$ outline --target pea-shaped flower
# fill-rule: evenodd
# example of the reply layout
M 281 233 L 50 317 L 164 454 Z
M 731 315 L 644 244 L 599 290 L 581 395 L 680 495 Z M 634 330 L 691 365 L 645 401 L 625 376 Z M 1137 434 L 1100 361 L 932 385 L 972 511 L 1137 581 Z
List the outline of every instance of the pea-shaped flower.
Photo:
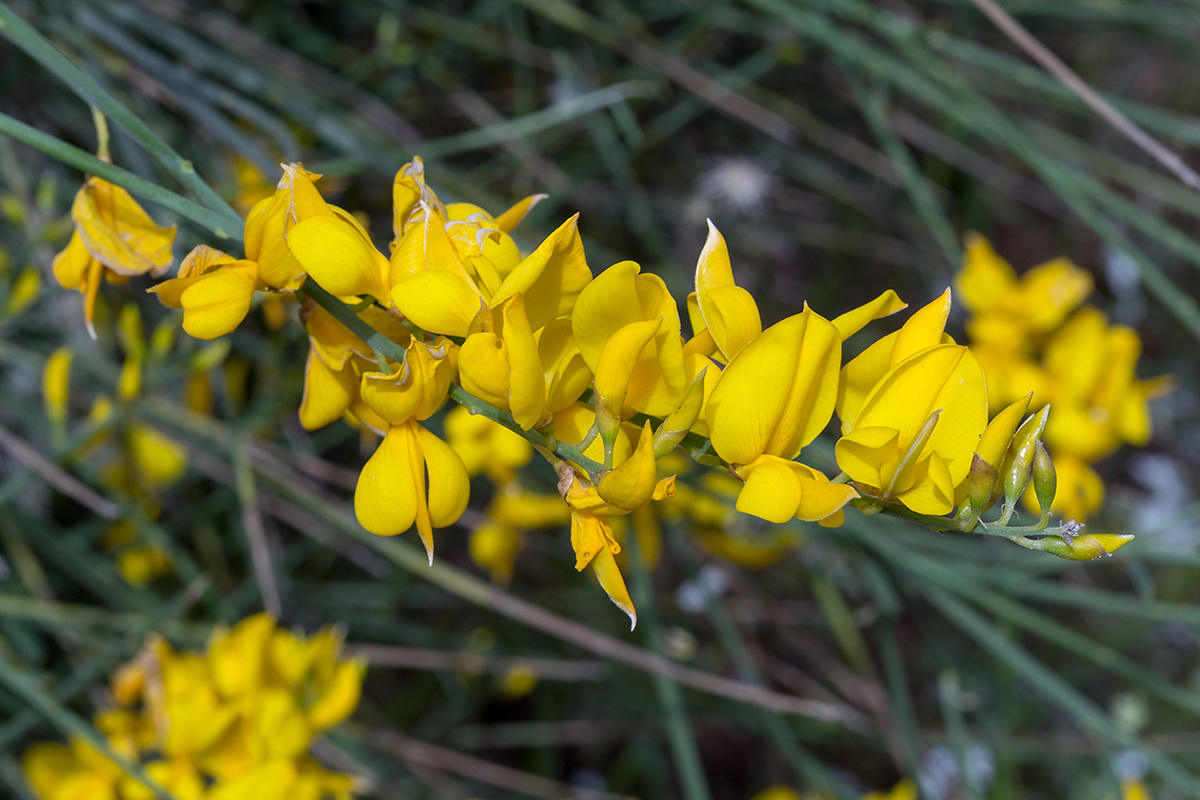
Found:
M 807 308 L 801 313 L 776 323 L 739 351 L 724 371 L 708 402 L 707 419 L 714 449 L 745 482 L 737 501 L 737 509 L 777 523 L 793 518 L 840 523 L 842 506 L 859 495 L 851 486 L 832 483 L 819 471 L 792 460 L 819 434 L 831 418 L 836 400 L 842 336 L 834 324 Z
M 967 348 L 943 341 L 943 330 L 950 307 L 950 289 L 937 300 L 915 313 L 898 332 L 882 339 L 844 368 L 839 406 L 843 435 L 835 447 L 838 464 L 857 485 L 878 498 L 898 501 L 917 513 L 941 515 L 953 510 L 956 489 L 969 475 L 975 449 L 987 424 L 987 402 L 984 375 L 978 360 Z

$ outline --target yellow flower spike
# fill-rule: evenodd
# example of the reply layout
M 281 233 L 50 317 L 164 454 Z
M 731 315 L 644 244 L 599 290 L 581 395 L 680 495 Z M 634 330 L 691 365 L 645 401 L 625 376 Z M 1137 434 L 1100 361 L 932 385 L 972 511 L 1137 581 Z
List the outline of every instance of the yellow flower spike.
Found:
M 757 306 L 750 293 L 735 285 L 728 249 L 724 239 L 712 221 L 708 220 L 708 237 L 699 257 L 695 277 L 697 305 L 704 329 L 708 330 L 726 363 L 762 332 L 761 318 Z M 694 333 L 700 332 L 693 317 Z
M 938 345 L 918 350 L 888 370 L 866 396 L 852 424 L 843 419 L 844 434 L 835 447 L 839 466 L 856 482 L 882 492 L 890 484 L 893 495 L 913 511 L 926 514 L 946 514 L 954 507 L 955 489 L 968 476 L 977 444 L 987 424 L 986 393 L 983 371 L 977 359 L 967 348 L 955 345 Z M 904 464 L 906 455 L 936 411 L 941 411 L 915 462 Z M 936 317 L 917 326 L 930 339 L 937 324 Z
M 545 407 L 546 382 L 538 347 L 526 315 L 524 298 L 520 295 L 514 295 L 502 301 L 485 315 L 493 321 L 494 331 L 474 331 L 465 339 L 459 354 L 460 381 L 466 391 L 512 413 L 515 421 L 526 431 L 550 421 Z
M 840 334 L 833 324 L 809 309 L 772 326 L 734 358 L 722 374 L 708 402 L 706 416 L 714 449 L 727 462 L 737 465 L 748 464 L 764 454 L 792 459 L 819 434 L 831 417 L 837 393 L 837 377 L 841 348 Z
M 433 557 L 432 528 L 450 526 L 462 516 L 469 496 L 469 478 L 461 459 L 449 446 L 413 420 L 402 425 L 393 426 L 361 472 L 355 494 L 355 509 L 359 522 L 366 530 L 379 535 L 397 535 L 416 525 L 431 562 Z M 429 479 L 426 484 L 426 469 Z
M 361 228 L 341 217 L 316 216 L 297 223 L 287 235 L 287 246 L 309 276 L 330 293 L 340 297 L 365 295 L 373 297 L 386 307 L 392 304 L 388 260 L 379 253 Z
M 42 377 L 43 407 L 53 429 L 60 432 L 65 431 L 69 408 L 70 384 L 70 371 L 74 353 L 68 346 L 62 346 L 54 351 L 46 360 Z
M 4 308 L 5 316 L 13 316 L 21 314 L 35 302 L 41 290 L 41 271 L 33 266 L 25 268 L 13 283 Z
M 325 202 L 313 183 L 322 176 L 305 170 L 300 163 L 282 165 L 283 173 L 273 195 L 258 202 L 247 215 L 244 230 L 245 250 L 247 259 L 257 262 L 259 276 L 266 286 L 276 289 L 289 291 L 295 288 L 304 274 L 304 268 L 289 249 L 287 240 L 292 227 L 299 222 L 315 217 L 336 218 L 335 210 Z
M 361 379 L 360 392 L 363 401 L 389 425 L 400 425 L 411 419 L 424 420 L 433 415 L 445 401 L 452 378 L 453 370 L 448 350 L 454 345 L 440 336 L 436 342 L 427 344 L 413 340 L 406 350 L 404 363 L 391 375 L 378 372 L 364 372 Z
M 562 410 L 576 401 L 592 382 L 594 376 L 585 362 L 574 337 L 569 319 L 558 319 L 550 322 L 536 334 L 539 358 L 543 368 L 546 391 L 545 408 L 552 414 Z
M 337 421 L 347 412 L 358 393 L 360 379 L 357 370 L 348 365 L 340 370 L 331 369 L 317 355 L 315 349 L 310 348 L 306 363 L 304 389 L 299 410 L 300 423 L 305 430 L 313 431 Z
M 610 267 L 584 288 L 572 313 L 572 329 L 585 362 L 600 380 L 599 360 L 610 340 L 623 328 L 639 323 L 643 333 L 647 322 L 658 326 L 650 341 L 639 350 L 630 353 L 631 361 L 625 368 L 631 374 L 623 406 L 653 416 L 665 416 L 677 406 L 688 385 L 684 364 L 678 310 L 662 279 L 653 274 L 640 274 L 640 268 L 635 262 L 625 261 Z M 609 406 L 617 414 L 623 409 Z
M 1083 534 L 1065 538 L 1050 537 L 1040 540 L 1038 549 L 1056 556 L 1073 561 L 1090 561 L 1110 556 L 1123 546 L 1134 539 L 1134 535 L 1102 534 Z

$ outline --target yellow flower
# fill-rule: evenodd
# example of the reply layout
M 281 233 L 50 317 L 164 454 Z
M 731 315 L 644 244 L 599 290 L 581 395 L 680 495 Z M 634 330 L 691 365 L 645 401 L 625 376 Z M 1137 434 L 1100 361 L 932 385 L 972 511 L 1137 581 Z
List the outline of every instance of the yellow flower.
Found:
M 647 421 L 631 456 L 611 471 L 605 473 L 597 484 L 582 476 L 570 464 L 562 463 L 559 467 L 559 489 L 570 509 L 572 546 L 576 555 L 576 570 L 581 571 L 590 564 L 599 582 L 612 601 L 631 618 L 631 628 L 636 625 L 636 613 L 614 557 L 621 550 L 607 516 L 628 514 L 648 504 L 646 503 L 674 495 L 674 476 L 658 481 L 654 457 L 652 429 Z
M 850 478 L 882 499 L 896 499 L 915 512 L 938 515 L 948 513 L 954 506 L 957 488 L 968 476 L 976 448 L 987 424 L 987 405 L 984 375 L 977 358 L 965 347 L 943 343 L 943 330 L 950 306 L 949 289 L 942 297 L 915 313 L 896 334 L 885 338 L 845 366 L 838 408 L 843 434 L 836 446 L 837 463 Z
M 56 256 L 52 264 L 55 277 L 64 288 L 79 290 L 84 296 L 84 313 L 89 335 L 96 336 L 92 323 L 95 302 L 101 278 L 113 283 L 122 283 L 130 277 L 149 273 L 157 278 L 171 266 L 176 227 L 159 227 L 125 189 L 93 176 L 88 179 L 77 193 L 71 209 L 75 230 L 67 247 Z
M 735 285 L 727 245 L 714 224 L 708 219 L 709 234 L 698 260 L 695 279 L 696 291 L 688 296 L 688 310 L 695 337 L 707 334 L 716 350 L 720 353 L 722 363 L 727 363 L 762 332 L 761 320 L 756 304 L 749 292 Z
M 830 519 L 831 525 L 840 523 L 840 509 L 858 494 L 849 486 L 830 483 L 823 474 L 793 460 L 820 432 L 831 418 L 837 393 L 837 379 L 842 337 L 834 324 L 808 309 L 770 327 L 732 358 L 708 400 L 707 420 L 714 449 L 746 482 L 737 500 L 737 509 L 779 523 L 794 517 L 807 520 Z
M 996 253 L 985 237 L 972 233 L 967 236 L 963 267 L 955 279 L 965 305 L 974 314 L 966 327 L 973 344 L 1018 351 L 1030 349 L 1030 338 L 1048 332 L 1059 326 L 1093 289 L 1092 275 L 1064 258 L 1058 258 L 1029 270 L 1019 282 L 1012 267 Z
M 184 309 L 184 330 L 192 337 L 209 340 L 230 333 L 239 325 L 249 311 L 255 292 L 265 290 L 266 286 L 259 277 L 257 265 L 251 260 L 240 260 L 205 245 L 199 245 L 188 254 L 180 265 L 178 277 L 161 283 L 150 289 L 166 307 Z

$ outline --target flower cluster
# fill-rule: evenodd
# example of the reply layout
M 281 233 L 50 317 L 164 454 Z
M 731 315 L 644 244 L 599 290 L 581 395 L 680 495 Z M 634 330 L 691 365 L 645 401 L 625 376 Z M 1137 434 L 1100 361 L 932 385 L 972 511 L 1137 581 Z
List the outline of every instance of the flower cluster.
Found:
M 357 216 L 326 202 L 315 184 L 319 177 L 297 164 L 286 165 L 275 192 L 252 207 L 245 225 L 245 259 L 201 245 L 183 260 L 177 277 L 152 288 L 165 305 L 183 309 L 183 329 L 204 340 L 230 332 L 245 318 L 256 291 L 277 298 L 294 292 L 310 344 L 299 420 L 309 430 L 343 420 L 383 439 L 360 473 L 353 503 L 359 522 L 373 534 L 394 535 L 415 527 L 432 561 L 435 529 L 456 523 L 467 507 L 471 476 L 486 470 L 499 487 L 486 524 L 474 526 L 471 553 L 500 580 L 507 579 L 524 530 L 567 521 L 578 571 L 589 567 L 611 599 L 637 621 L 619 566 L 621 520 L 677 493 L 674 471 L 664 459 L 681 445 L 699 462 L 724 467 L 736 481 L 736 510 L 777 524 L 795 520 L 838 526 L 849 502 L 864 512 L 901 515 L 935 529 L 975 530 L 983 513 L 1004 498 L 998 523 L 1017 544 L 1081 560 L 1109 553 L 1129 537 L 1079 537 L 1075 521 L 1047 529 L 1059 479 L 1042 438 L 1067 459 L 1068 494 L 1078 492 L 1072 459 L 1087 459 L 1148 432 L 1144 404 L 1158 385 L 1133 380 L 1136 337 L 1086 310 L 1062 324 L 1088 285 L 1064 264 L 1050 265 L 1020 283 L 976 240 L 959 283 L 977 315 L 969 326 L 974 348 L 959 345 L 944 332 L 951 306 L 950 289 L 843 364 L 842 343 L 872 322 L 907 308 L 891 289 L 865 305 L 828 318 L 809 307 L 764 329 L 754 297 L 736 284 L 726 242 L 711 222 L 686 305 L 692 336 L 685 337 L 678 307 L 662 279 L 625 260 L 593 276 L 573 215 L 524 256 L 511 233 L 542 196 L 531 195 L 497 216 L 471 203 L 444 203 L 426 182 L 423 163 L 414 158 L 393 181 L 392 237 L 386 254 L 378 250 Z M 525 493 L 512 475 L 536 450 L 555 468 L 560 501 Z M 835 479 L 798 459 L 836 414 L 840 424 Z M 1021 376 L 1031 369 L 1030 342 L 1050 337 L 1042 377 L 1031 398 Z M 1035 527 L 1006 528 L 1026 487 L 1043 516 Z M 466 407 L 445 419 L 448 444 L 426 426 L 449 397 Z M 1048 422 L 1047 401 L 1066 398 L 1063 421 Z M 1100 337 L 1105 347 L 1083 360 L 1070 354 Z M 1073 494 L 1058 505 L 1070 514 L 1078 508 Z
M 1142 348 L 1137 332 L 1127 327 L 1109 324 L 1104 314 L 1092 306 L 1079 307 L 1094 286 L 1090 274 L 1062 257 L 1032 268 L 1019 280 L 1010 264 L 997 254 L 987 240 L 975 233 L 968 237 L 964 263 L 957 280 L 963 298 L 972 315 L 966 325 L 971 348 L 987 370 L 989 399 L 996 406 L 1006 405 L 1029 395 L 1030 407 L 1053 406 L 1054 412 L 1045 424 L 1044 439 L 1058 474 L 1058 491 L 1052 510 L 1081 521 L 1100 507 L 1104 497 L 1104 484 L 1090 465 L 1124 444 L 1144 445 L 1150 439 L 1151 423 L 1148 401 L 1171 390 L 1174 381 L 1168 376 L 1138 381 L 1135 368 Z
M 359 663 L 339 659 L 340 635 L 330 628 L 306 638 L 278 628 L 271 617 L 258 614 L 212 636 L 206 654 L 176 651 L 162 639 L 153 639 L 140 655 L 115 673 L 109 687 L 114 706 L 97 713 L 93 722 L 115 756 L 141 767 L 147 777 L 180 800 L 245 800 L 349 798 L 355 785 L 354 777 L 328 770 L 307 753 L 316 736 L 347 718 L 359 703 L 363 668 Z M 75 738 L 69 744 L 37 743 L 25 751 L 22 762 L 29 785 L 41 800 L 101 799 L 140 800 L 154 796 L 144 784 L 86 740 Z

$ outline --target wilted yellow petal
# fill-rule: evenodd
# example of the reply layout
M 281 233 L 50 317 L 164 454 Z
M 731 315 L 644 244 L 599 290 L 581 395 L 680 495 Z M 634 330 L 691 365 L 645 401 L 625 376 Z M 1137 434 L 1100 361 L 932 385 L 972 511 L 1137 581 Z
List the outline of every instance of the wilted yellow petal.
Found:
M 93 176 L 79 189 L 72 206 L 71 215 L 84 245 L 93 258 L 119 275 L 135 275 L 147 273 L 157 276 L 166 271 L 172 262 L 172 250 L 177 228 L 158 226 L 125 189 Z
M 388 280 L 389 263 L 357 229 L 345 220 L 337 217 L 316 216 L 298 223 L 287 234 L 288 247 L 310 277 L 329 292 L 340 297 L 367 295 L 373 297 L 386 306 L 391 304 L 390 287 Z

